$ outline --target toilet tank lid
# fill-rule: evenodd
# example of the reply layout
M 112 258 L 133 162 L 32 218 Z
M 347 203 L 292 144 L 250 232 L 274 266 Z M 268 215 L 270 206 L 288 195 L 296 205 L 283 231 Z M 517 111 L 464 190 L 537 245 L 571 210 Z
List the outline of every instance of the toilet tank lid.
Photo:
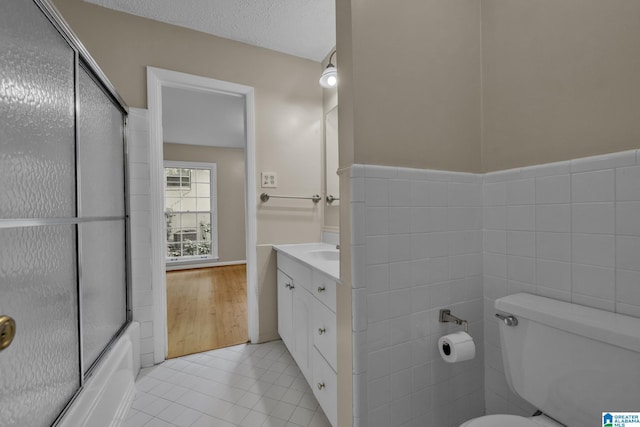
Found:
M 543 297 L 524 293 L 519 293 L 496 299 L 495 308 L 501 311 L 572 333 L 637 352 L 640 352 L 640 318 L 633 317 Z

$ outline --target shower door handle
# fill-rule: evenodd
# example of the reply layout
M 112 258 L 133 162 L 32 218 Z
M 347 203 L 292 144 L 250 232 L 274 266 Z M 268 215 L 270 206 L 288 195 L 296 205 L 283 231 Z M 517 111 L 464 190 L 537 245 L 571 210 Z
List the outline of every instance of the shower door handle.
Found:
M 10 346 L 14 338 L 16 329 L 16 325 L 14 319 L 9 316 L 3 315 L 0 318 L 0 352 Z

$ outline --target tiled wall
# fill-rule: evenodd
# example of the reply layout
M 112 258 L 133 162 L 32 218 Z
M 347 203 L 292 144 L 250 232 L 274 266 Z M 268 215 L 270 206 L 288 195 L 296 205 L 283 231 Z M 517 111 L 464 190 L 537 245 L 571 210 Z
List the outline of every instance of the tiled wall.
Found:
M 353 165 L 350 172 L 352 189 L 353 319 L 354 427 L 425 426 L 458 426 L 462 421 L 482 414 L 484 409 L 483 358 L 482 237 L 482 175 L 386 167 Z M 437 348 L 437 340 L 441 335 L 457 329 L 455 325 L 438 323 L 439 308 L 451 308 L 452 313 L 471 322 L 470 331 L 477 345 L 477 357 L 472 361 L 450 365 L 440 358 Z
M 128 127 L 128 150 L 130 207 L 131 267 L 133 320 L 140 322 L 141 348 L 141 367 L 153 366 L 153 302 L 151 282 L 151 262 L 150 258 L 151 242 L 150 217 L 150 183 L 149 160 L 149 137 L 147 115 L 147 110 L 131 108 L 129 112 Z
M 534 409 L 510 392 L 505 381 L 499 344 L 498 326 L 494 317 L 493 301 L 501 296 L 522 291 L 640 317 L 640 159 L 636 150 L 607 155 L 486 174 L 484 180 L 484 259 L 483 263 L 485 310 L 485 394 L 488 413 L 513 413 L 530 416 Z

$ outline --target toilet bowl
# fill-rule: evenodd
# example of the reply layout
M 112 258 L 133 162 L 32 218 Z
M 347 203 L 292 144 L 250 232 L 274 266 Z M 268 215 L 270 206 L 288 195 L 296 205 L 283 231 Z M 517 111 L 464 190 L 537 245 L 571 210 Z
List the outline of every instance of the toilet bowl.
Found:
M 551 419 L 543 415 L 528 418 L 512 415 L 490 415 L 472 419 L 462 424 L 460 427 L 543 427 L 563 427 L 563 425 L 558 423 Z

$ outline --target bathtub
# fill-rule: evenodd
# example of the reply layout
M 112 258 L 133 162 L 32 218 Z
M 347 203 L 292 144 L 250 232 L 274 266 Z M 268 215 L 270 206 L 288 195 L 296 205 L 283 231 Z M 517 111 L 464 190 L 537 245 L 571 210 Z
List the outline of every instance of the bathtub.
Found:
M 135 395 L 134 381 L 140 369 L 140 336 L 139 323 L 133 321 L 115 343 L 91 376 L 57 425 L 57 427 L 116 427 L 121 425 Z

